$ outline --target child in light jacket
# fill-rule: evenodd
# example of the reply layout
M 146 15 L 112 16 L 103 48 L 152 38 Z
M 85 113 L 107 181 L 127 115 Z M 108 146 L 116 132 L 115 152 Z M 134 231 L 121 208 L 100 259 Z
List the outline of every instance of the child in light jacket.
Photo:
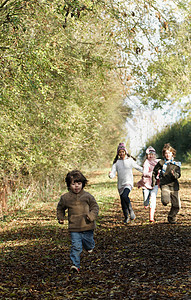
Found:
M 144 204 L 145 209 L 150 208 L 149 213 L 149 220 L 150 222 L 154 222 L 154 218 L 156 207 L 156 198 L 158 190 L 158 188 L 157 181 L 154 187 L 152 187 L 152 173 L 155 166 L 158 163 L 159 159 L 156 159 L 156 153 L 155 149 L 151 146 L 149 146 L 146 150 L 146 159 L 143 165 L 143 172 L 142 179 L 137 183 L 138 187 L 138 188 L 142 187 Z
M 127 225 L 130 219 L 133 220 L 135 219 L 135 215 L 133 210 L 129 196 L 129 194 L 133 187 L 133 174 L 132 169 L 134 168 L 141 172 L 142 172 L 142 167 L 138 165 L 135 161 L 135 158 L 131 157 L 128 153 L 124 143 L 120 143 L 118 146 L 117 150 L 117 154 L 113 162 L 112 168 L 110 172 L 109 173 L 109 178 L 112 178 L 111 179 L 115 177 L 117 172 L 118 178 L 118 189 L 121 201 L 121 204 L 123 212 L 125 218 L 124 221 Z

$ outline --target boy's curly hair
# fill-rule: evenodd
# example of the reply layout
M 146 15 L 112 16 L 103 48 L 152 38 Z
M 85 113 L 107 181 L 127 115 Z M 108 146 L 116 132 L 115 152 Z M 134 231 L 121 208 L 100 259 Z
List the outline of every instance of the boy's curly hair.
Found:
M 174 158 L 176 155 L 176 150 L 169 144 L 171 143 L 166 143 L 168 144 L 165 144 L 162 150 L 162 156 L 165 157 L 165 154 L 166 150 L 170 150 L 168 151 L 172 152 Z
M 73 182 L 71 181 L 78 182 L 82 182 L 82 187 L 83 189 L 88 181 L 84 175 L 78 170 L 74 170 L 69 172 L 68 173 L 66 176 L 65 181 L 67 185 L 68 191 L 70 187 L 70 184 Z

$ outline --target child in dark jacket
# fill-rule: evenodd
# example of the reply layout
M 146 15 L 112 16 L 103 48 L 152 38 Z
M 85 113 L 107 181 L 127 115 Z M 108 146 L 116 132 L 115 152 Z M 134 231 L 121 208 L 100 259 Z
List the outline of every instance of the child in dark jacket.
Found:
M 156 178 L 159 173 L 159 183 L 161 190 L 161 200 L 163 205 L 166 206 L 170 201 L 171 203 L 171 207 L 170 211 L 168 215 L 168 222 L 172 224 L 176 224 L 176 216 L 179 211 L 181 207 L 180 199 L 179 194 L 179 186 L 178 177 L 179 179 L 181 175 L 181 171 L 180 169 L 181 163 L 179 162 L 174 161 L 174 157 L 176 156 L 176 151 L 169 143 L 164 145 L 162 152 L 163 159 L 160 160 L 154 168 L 152 176 L 152 186 L 155 186 L 156 182 Z
M 79 272 L 80 266 L 80 255 L 84 247 L 87 252 L 91 253 L 95 245 L 94 238 L 94 230 L 96 226 L 95 221 L 99 211 L 98 205 L 94 197 L 89 193 L 84 190 L 87 180 L 81 172 L 77 170 L 73 170 L 66 175 L 65 181 L 68 188 L 68 192 L 61 196 L 60 200 L 57 206 L 57 216 L 59 224 L 63 224 L 64 222 L 65 211 L 68 210 L 68 228 L 70 233 L 72 245 L 71 247 L 70 256 L 73 264 L 71 267 L 71 271 Z

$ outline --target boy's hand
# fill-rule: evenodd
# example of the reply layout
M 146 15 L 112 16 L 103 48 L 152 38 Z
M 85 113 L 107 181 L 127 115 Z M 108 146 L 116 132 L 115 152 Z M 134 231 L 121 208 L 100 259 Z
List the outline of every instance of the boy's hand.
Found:
M 90 217 L 86 215 L 86 220 L 89 222 L 91 222 L 90 218 L 88 218 Z
M 59 225 L 60 224 L 64 224 L 64 220 L 58 220 Z

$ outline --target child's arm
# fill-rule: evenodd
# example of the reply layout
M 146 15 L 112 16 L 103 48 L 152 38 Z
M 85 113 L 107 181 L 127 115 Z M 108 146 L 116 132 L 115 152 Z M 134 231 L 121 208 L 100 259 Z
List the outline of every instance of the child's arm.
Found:
M 92 195 L 90 195 L 89 206 L 89 213 L 87 215 L 87 219 L 91 222 L 95 220 L 97 218 L 99 210 L 99 207 L 95 199 Z
M 133 169 L 134 168 L 140 172 L 142 173 L 143 171 L 143 167 L 139 166 L 133 159 L 132 167 L 133 165 Z
M 57 210 L 57 218 L 59 223 L 62 224 L 64 223 L 65 210 L 67 209 L 64 205 L 64 198 L 63 200 L 62 195 L 59 202 L 58 201 Z
M 181 177 L 181 170 L 179 166 L 176 166 L 175 170 L 172 170 L 171 172 L 175 179 L 177 179 Z
M 150 171 L 149 164 L 147 160 L 146 160 L 143 165 L 143 176 L 149 178 L 153 177 L 152 176 L 152 171 Z
M 109 173 L 109 178 L 112 179 L 116 176 L 116 163 L 112 165 L 112 168 L 110 172 Z
M 161 161 L 159 161 L 155 166 L 152 173 L 152 182 L 151 186 L 154 187 L 156 185 L 157 181 L 157 179 L 156 178 L 159 172 L 159 170 L 163 169 L 162 168 Z

